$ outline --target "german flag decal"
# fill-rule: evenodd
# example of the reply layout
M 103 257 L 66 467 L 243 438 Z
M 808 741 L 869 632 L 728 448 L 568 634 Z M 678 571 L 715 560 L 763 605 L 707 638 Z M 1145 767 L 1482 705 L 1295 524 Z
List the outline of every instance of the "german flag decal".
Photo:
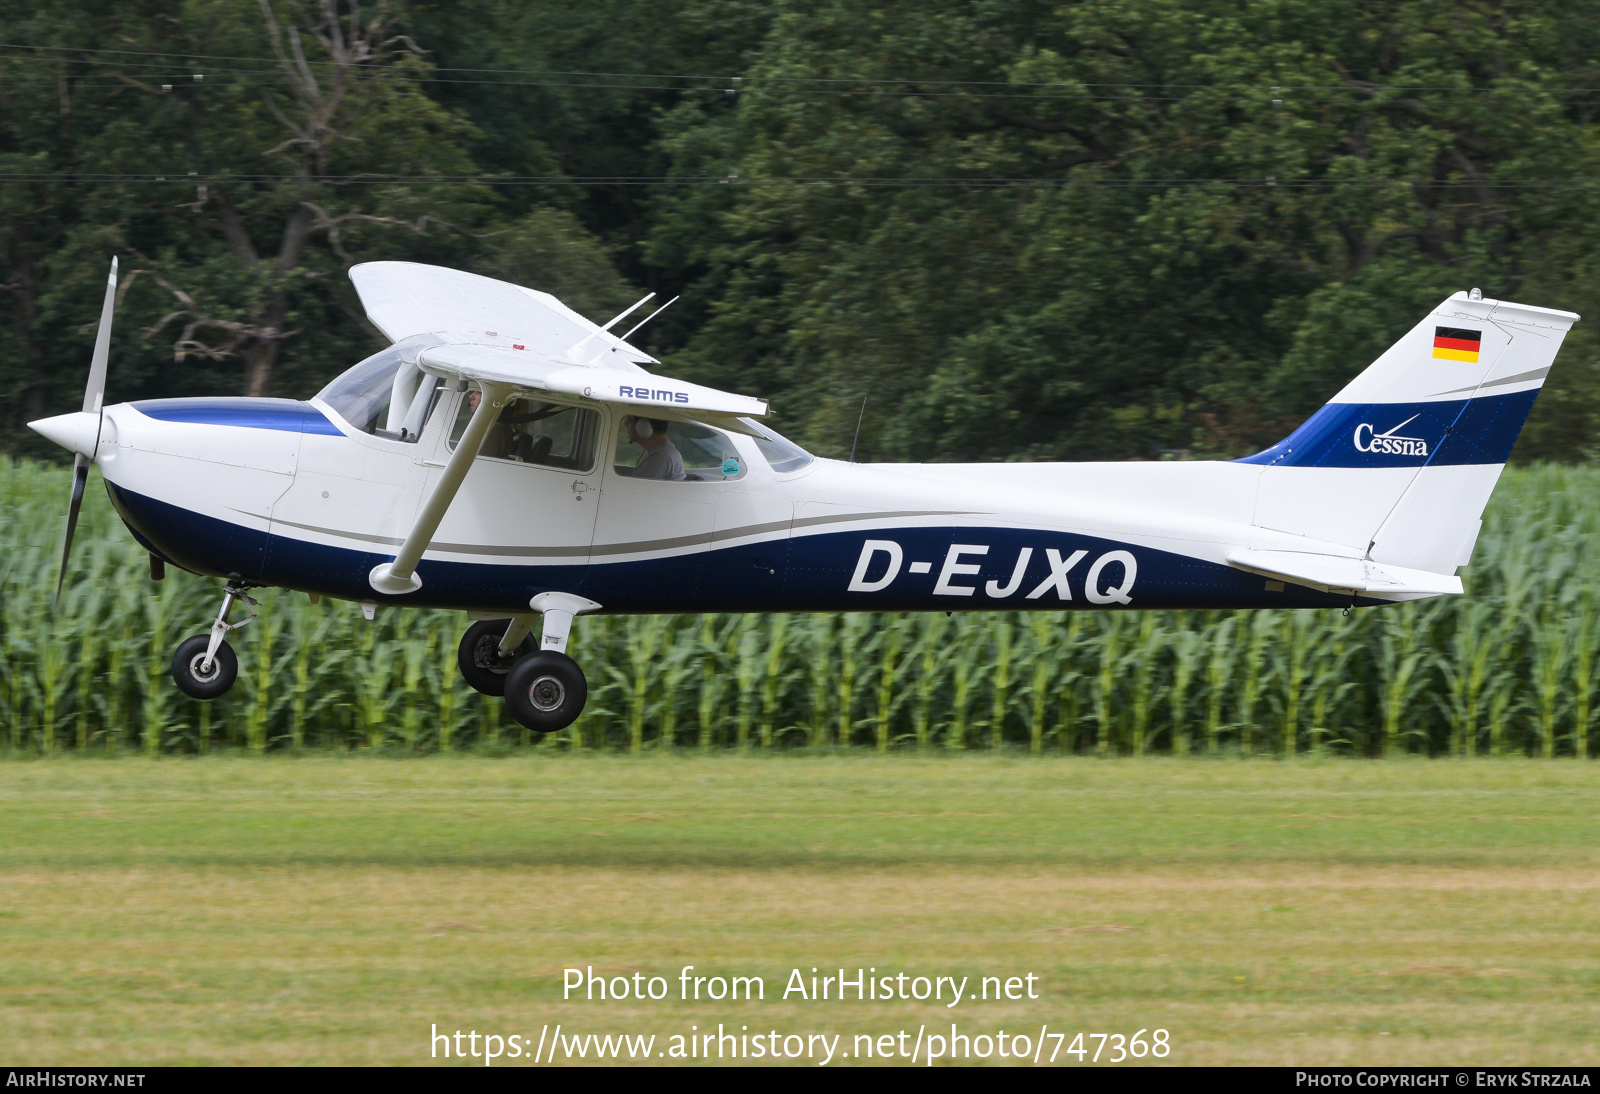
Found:
M 1444 327 L 1436 327 L 1436 334 L 1433 345 L 1432 358 L 1472 363 L 1478 363 L 1482 331 Z

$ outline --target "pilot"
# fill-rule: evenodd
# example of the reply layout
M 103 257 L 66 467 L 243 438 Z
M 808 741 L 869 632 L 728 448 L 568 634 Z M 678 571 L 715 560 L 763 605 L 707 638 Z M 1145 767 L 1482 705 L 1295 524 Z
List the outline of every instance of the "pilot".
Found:
M 681 481 L 687 478 L 681 453 L 667 436 L 669 421 L 629 415 L 623 418 L 623 424 L 630 440 L 645 450 L 632 471 L 632 477 L 672 481 Z

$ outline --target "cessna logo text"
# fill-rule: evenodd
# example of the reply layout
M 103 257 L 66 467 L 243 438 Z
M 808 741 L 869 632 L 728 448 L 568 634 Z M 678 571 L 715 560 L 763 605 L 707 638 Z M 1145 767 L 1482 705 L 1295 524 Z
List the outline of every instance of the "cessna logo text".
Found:
M 1024 599 L 1036 601 L 1053 593 L 1056 601 L 1072 601 L 1075 581 L 1088 603 L 1131 605 L 1131 593 L 1137 577 L 1137 563 L 1133 554 L 1123 549 L 1100 555 L 1084 572 L 1076 570 L 1089 554 L 1081 549 L 1064 555 L 1054 547 L 1043 551 L 1049 574 L 1039 581 L 1024 583 L 1036 550 L 1031 547 L 1021 548 L 1004 581 L 995 579 L 979 584 L 976 579 L 984 567 L 977 560 L 989 555 L 989 545 L 952 544 L 944 554 L 932 592 L 940 596 L 972 597 L 981 589 L 986 597 L 1005 600 L 1025 590 Z M 906 561 L 903 548 L 896 540 L 865 540 L 847 591 L 872 593 L 888 589 L 904 569 L 912 575 L 933 573 L 933 561 Z M 880 566 L 884 567 L 882 575 L 867 579 Z
M 686 393 L 663 390 L 652 390 L 640 387 L 619 386 L 619 397 L 667 402 L 687 403 L 690 399 Z
M 1356 427 L 1353 437 L 1354 444 L 1358 451 L 1392 455 L 1425 457 L 1429 455 L 1427 444 L 1423 439 L 1394 435 L 1420 415 L 1414 415 L 1380 435 L 1370 424 L 1362 423 Z

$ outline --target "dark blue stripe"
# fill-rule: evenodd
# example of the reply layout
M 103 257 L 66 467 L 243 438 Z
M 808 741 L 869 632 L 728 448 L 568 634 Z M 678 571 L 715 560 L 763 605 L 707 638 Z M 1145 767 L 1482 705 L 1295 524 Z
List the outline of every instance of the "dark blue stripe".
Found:
M 1376 404 L 1326 404 L 1287 438 L 1268 449 L 1235 462 L 1283 466 L 1342 467 L 1411 467 L 1505 463 L 1539 392 L 1535 389 L 1516 393 L 1440 402 Z
M 199 424 L 219 425 L 340 436 L 342 432 L 310 403 L 284 399 L 233 397 L 202 397 L 135 401 L 131 405 L 149 417 L 166 421 Z
M 1134 609 L 1331 608 L 1348 606 L 1350 600 L 1290 584 L 1280 592 L 1267 592 L 1265 579 L 1225 566 L 1163 551 L 1090 536 L 1010 528 L 933 528 L 838 532 L 650 560 L 582 565 L 490 565 L 425 559 L 417 569 L 425 584 L 415 595 L 380 597 L 366 583 L 370 570 L 393 554 L 344 549 L 256 531 L 110 486 L 116 508 L 140 540 L 187 570 L 218 576 L 237 574 L 249 581 L 355 601 L 372 600 L 401 606 L 523 612 L 532 596 L 545 591 L 574 592 L 602 603 L 607 613 L 648 613 L 1081 609 L 1097 607 L 1086 600 L 1083 585 L 1091 564 L 1108 551 L 1127 550 L 1137 558 L 1137 580 L 1129 593 Z M 866 539 L 890 539 L 901 545 L 905 564 L 898 578 L 880 593 L 847 591 Z M 932 594 L 952 543 L 985 545 L 988 552 L 961 558 L 981 571 L 956 578 L 957 584 L 977 590 L 969 597 Z M 1064 603 L 1051 593 L 1032 601 L 1024 596 L 1049 576 L 1048 547 L 1065 559 L 1077 549 L 1088 553 L 1068 574 L 1073 600 Z M 985 596 L 984 585 L 992 579 L 1004 588 L 1024 546 L 1034 552 L 1018 591 L 1003 600 Z M 1115 561 L 1102 573 L 1102 588 L 1121 581 L 1122 565 Z M 927 574 L 910 574 L 911 562 L 931 562 Z M 882 560 L 866 576 L 870 582 L 885 572 Z M 1358 604 L 1383 603 L 1359 597 Z

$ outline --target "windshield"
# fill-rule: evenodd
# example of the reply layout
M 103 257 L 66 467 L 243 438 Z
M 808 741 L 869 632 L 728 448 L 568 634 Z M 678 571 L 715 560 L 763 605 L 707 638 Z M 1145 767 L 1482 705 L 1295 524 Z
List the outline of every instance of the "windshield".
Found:
M 391 346 L 354 366 L 338 377 L 317 395 L 350 424 L 362 432 L 371 432 L 389 405 L 394 377 L 402 361 L 402 350 L 397 346 Z
M 406 363 L 403 344 L 396 344 L 355 365 L 330 383 L 317 396 L 357 430 L 389 439 L 415 442 L 437 399 L 440 384 L 437 378 L 423 374 L 415 365 Z

